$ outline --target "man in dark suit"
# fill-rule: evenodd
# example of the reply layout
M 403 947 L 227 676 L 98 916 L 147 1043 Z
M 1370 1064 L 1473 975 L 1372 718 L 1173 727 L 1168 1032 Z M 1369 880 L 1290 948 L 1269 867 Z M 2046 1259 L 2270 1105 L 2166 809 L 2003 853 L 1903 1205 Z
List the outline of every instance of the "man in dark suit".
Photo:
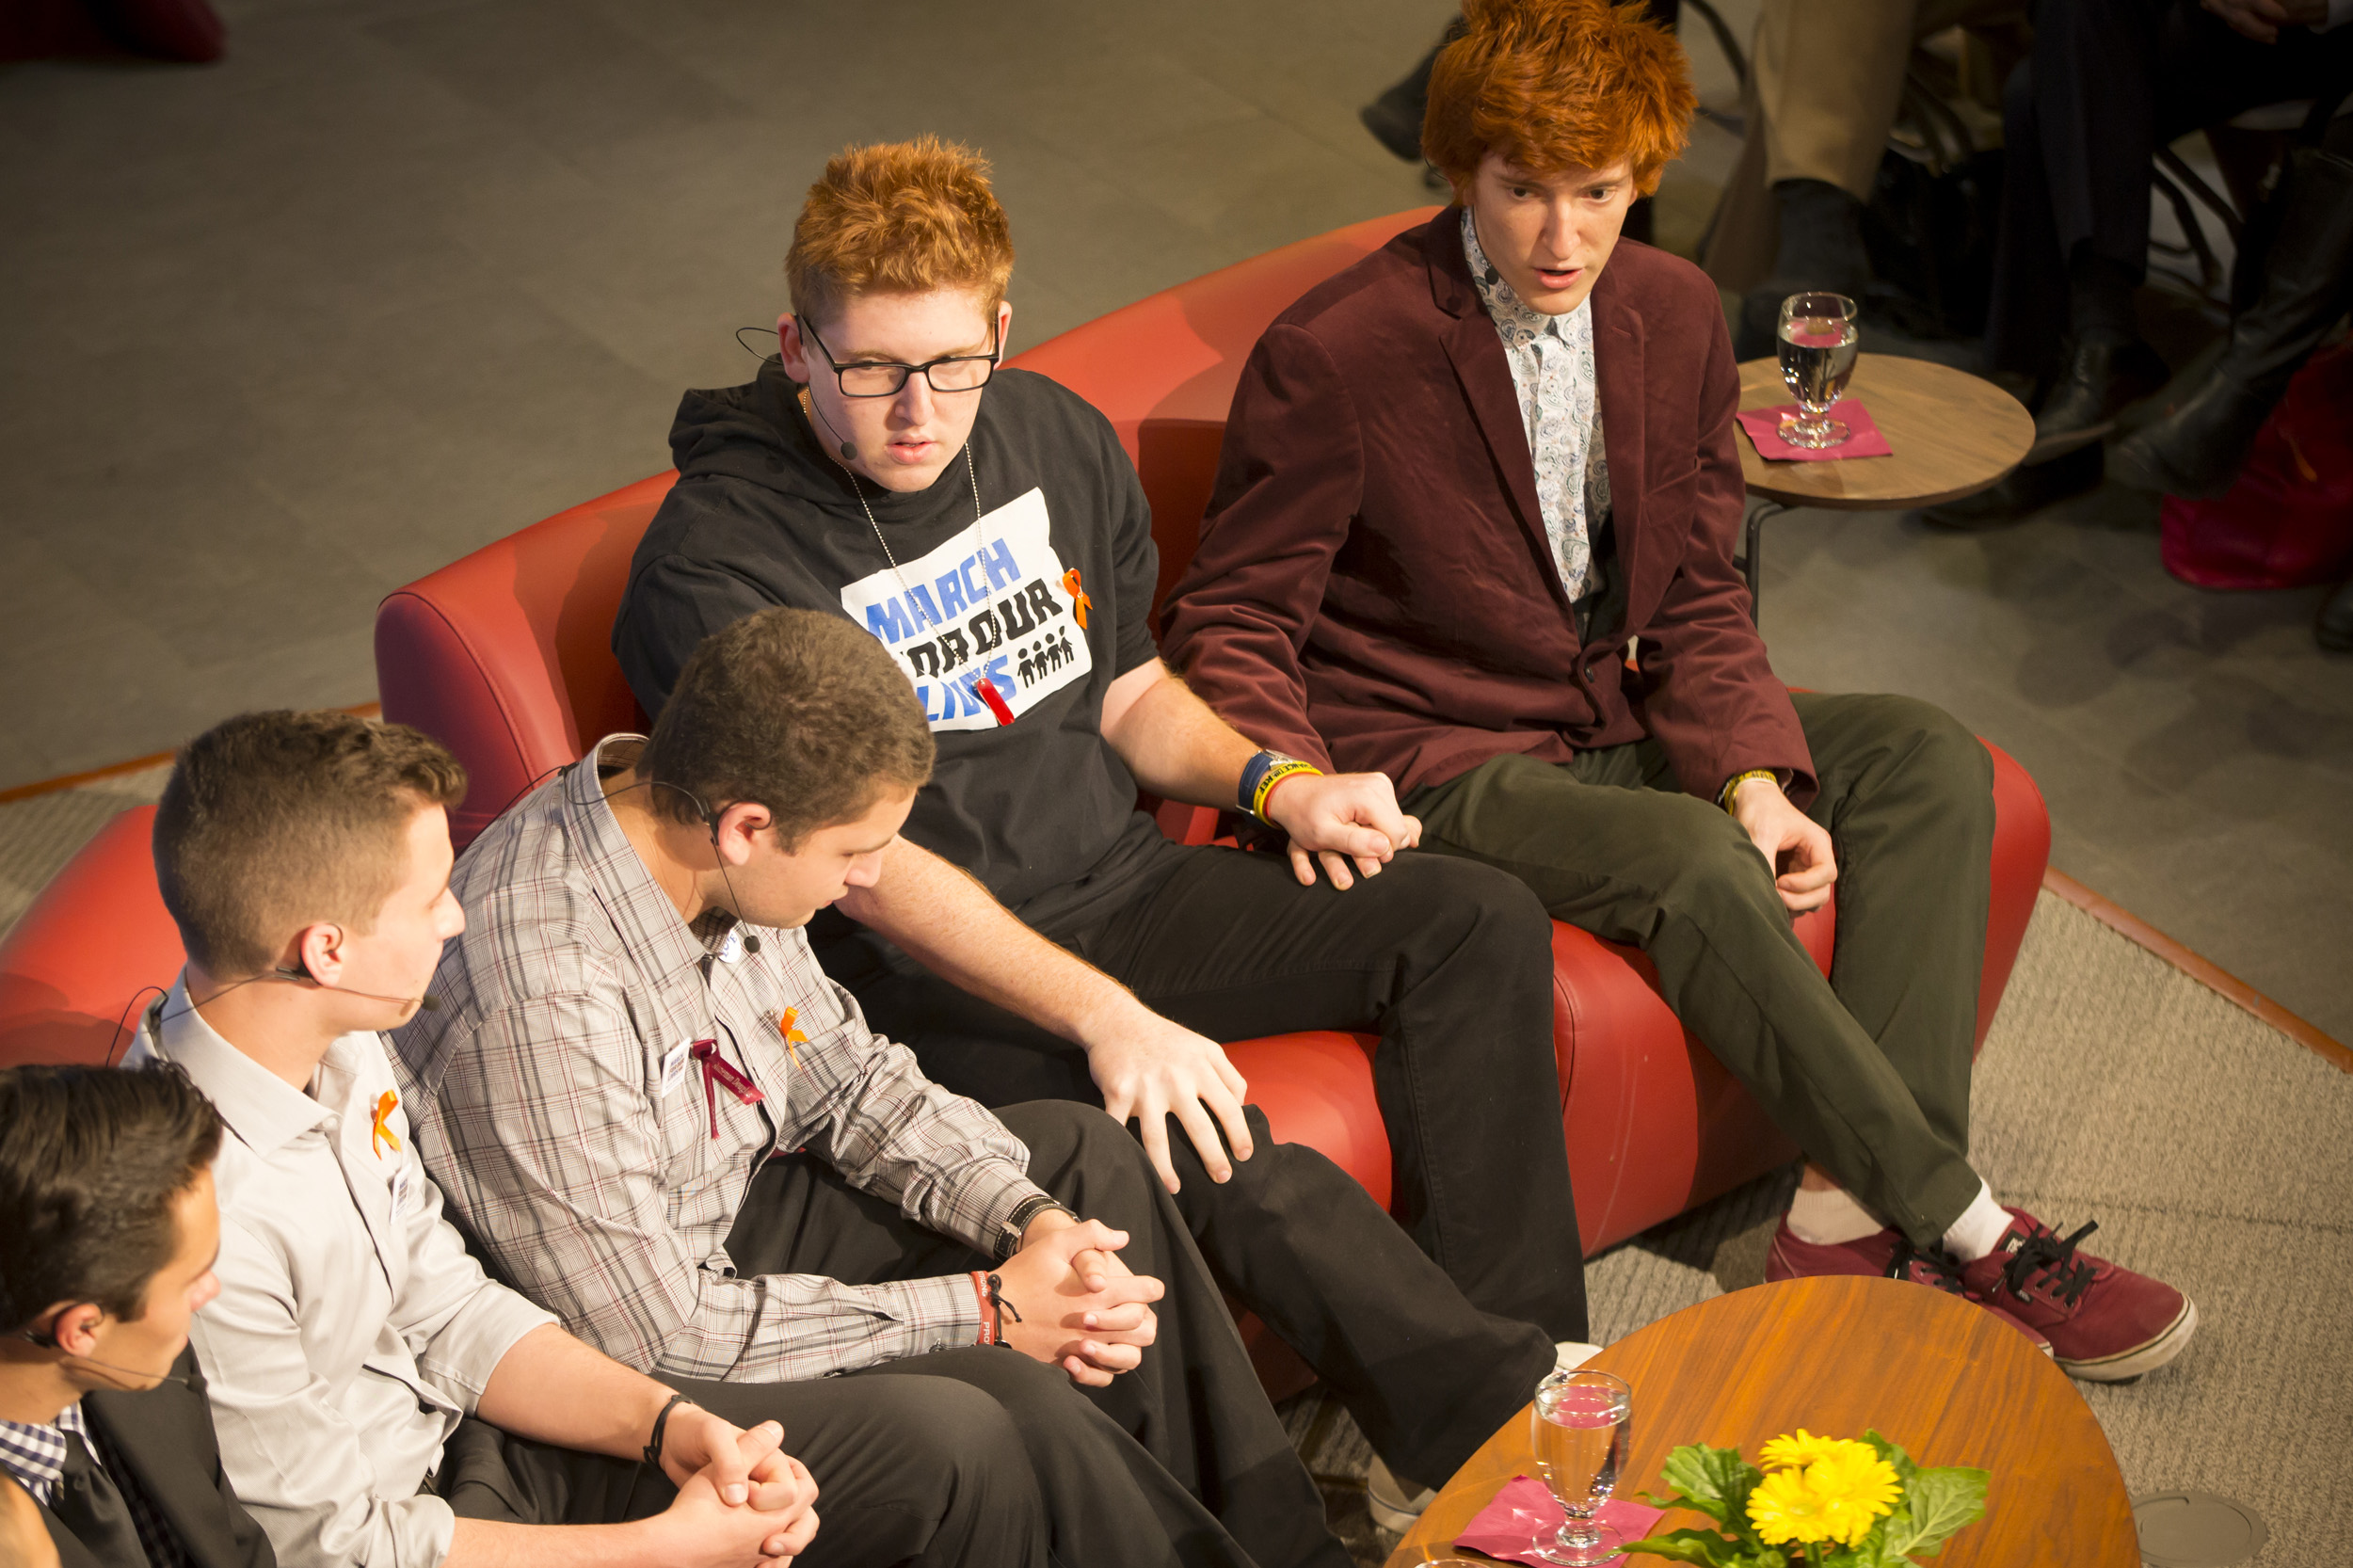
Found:
M 212 1105 L 174 1068 L 126 1070 L 32 1066 L 0 1070 L 0 1210 L 10 1215 L 0 1250 L 0 1464 L 14 1515 L 29 1493 L 63 1568 L 272 1568 L 273 1549 L 224 1480 L 202 1378 L 186 1345 L 189 1319 L 218 1288 L 212 1272 L 220 1232 L 210 1167 L 221 1135 Z
M 1772 1244 L 1769 1274 L 1887 1273 L 1963 1293 L 2004 1314 L 2079 1377 L 2128 1379 L 2169 1360 L 2189 1340 L 2197 1314 L 2179 1291 L 2088 1256 L 2023 1211 L 1999 1206 L 1966 1160 L 1969 1071 L 1990 879 L 1991 762 L 1973 736 L 1943 712 L 1906 697 L 1789 695 L 1774 678 L 1731 553 L 1744 495 L 1734 432 L 1738 382 L 1717 293 L 1696 267 L 1618 235 L 1627 206 L 1681 148 L 1694 100 L 1679 48 L 1634 10 L 1592 0 L 1476 0 L 1433 70 L 1423 145 L 1458 203 L 1309 293 L 1271 326 L 1241 377 L 1200 548 L 1168 611 L 1167 656 L 1231 726 L 1313 761 L 1391 776 L 1426 847 L 1513 871 L 1562 920 L 1648 952 L 1669 1001 L 1811 1157 L 1802 1191 Z M 1826 984 L 1792 930 L 1791 915 L 1824 904 L 1842 882 L 1836 963 Z

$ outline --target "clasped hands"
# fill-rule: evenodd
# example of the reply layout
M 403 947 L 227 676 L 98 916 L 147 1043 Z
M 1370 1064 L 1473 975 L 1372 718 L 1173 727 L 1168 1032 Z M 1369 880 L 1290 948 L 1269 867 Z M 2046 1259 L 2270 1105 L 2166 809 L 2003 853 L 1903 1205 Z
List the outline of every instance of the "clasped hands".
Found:
M 997 1267 L 1000 1299 L 1008 1305 L 999 1329 L 1004 1344 L 1045 1364 L 1060 1366 L 1077 1384 L 1106 1386 L 1116 1374 L 1134 1369 L 1157 1336 L 1157 1318 L 1150 1305 L 1165 1293 L 1161 1281 L 1131 1272 L 1116 1255 L 1130 1238 L 1096 1221 L 1081 1221 L 1050 1209 L 1034 1218 L 1024 1232 L 1021 1248 Z
M 1418 845 L 1421 823 L 1400 808 L 1390 779 L 1379 773 L 1319 775 L 1301 773 L 1279 782 L 1264 806 L 1268 820 L 1289 837 L 1289 854 L 1295 875 L 1303 886 L 1314 886 L 1318 860 L 1336 889 L 1352 888 L 1351 865 L 1366 878 L 1375 876 L 1399 850 Z
M 762 1422 L 746 1431 L 696 1405 L 679 1404 L 672 1409 L 665 1426 L 660 1464 L 680 1493 L 664 1519 L 676 1518 L 696 1546 L 717 1561 L 739 1560 L 734 1552 L 768 1559 L 792 1558 L 806 1549 L 818 1528 L 817 1482 L 799 1460 L 782 1451 L 783 1429 L 775 1421 Z

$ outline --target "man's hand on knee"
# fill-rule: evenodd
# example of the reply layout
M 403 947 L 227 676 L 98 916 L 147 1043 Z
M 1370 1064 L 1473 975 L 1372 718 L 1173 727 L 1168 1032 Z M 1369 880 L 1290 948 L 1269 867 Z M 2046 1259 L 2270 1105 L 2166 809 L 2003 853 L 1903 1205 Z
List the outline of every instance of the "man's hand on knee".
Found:
M 1282 780 L 1264 808 L 1268 820 L 1289 835 L 1289 854 L 1295 874 L 1303 886 L 1314 886 L 1318 860 L 1336 889 L 1352 887 L 1351 863 L 1366 878 L 1375 876 L 1398 851 L 1418 844 L 1421 823 L 1400 808 L 1390 779 L 1378 773 L 1325 776 L 1303 773 Z
M 1829 833 L 1789 803 L 1778 783 L 1769 776 L 1743 780 L 1733 796 L 1732 814 L 1774 872 L 1778 895 L 1792 913 L 1803 913 L 1821 907 L 1828 900 L 1836 876 L 1834 851 Z
M 1078 1221 L 1049 1210 L 1032 1221 L 1020 1249 L 998 1268 L 1001 1298 L 1008 1307 L 1000 1329 L 1005 1343 L 1041 1362 L 1061 1366 L 1076 1382 L 1099 1387 L 1118 1373 L 1134 1369 L 1157 1335 L 1157 1318 L 1149 1305 L 1165 1293 L 1160 1280 L 1133 1273 L 1115 1256 L 1128 1236 L 1095 1221 Z
M 1090 1071 L 1104 1097 L 1105 1109 L 1115 1121 L 1138 1120 L 1140 1138 L 1163 1186 L 1173 1194 L 1181 1190 L 1170 1152 L 1166 1120 L 1173 1113 L 1191 1138 L 1211 1180 L 1223 1183 L 1233 1175 L 1225 1145 L 1230 1143 L 1233 1160 L 1249 1160 L 1254 1147 L 1242 1108 L 1247 1083 L 1216 1043 L 1141 1007 L 1141 1016 L 1127 1019 L 1112 1036 L 1087 1046 Z M 1225 1143 L 1217 1133 L 1222 1123 Z

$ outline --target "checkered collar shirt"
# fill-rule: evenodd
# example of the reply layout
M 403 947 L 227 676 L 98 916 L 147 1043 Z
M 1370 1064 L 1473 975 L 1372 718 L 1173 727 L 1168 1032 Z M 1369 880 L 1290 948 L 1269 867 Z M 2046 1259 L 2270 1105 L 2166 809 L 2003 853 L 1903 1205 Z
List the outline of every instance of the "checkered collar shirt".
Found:
M 77 1402 L 65 1408 L 52 1425 L 0 1421 L 0 1464 L 41 1504 L 54 1507 L 68 1456 L 67 1434 L 79 1435 L 93 1460 L 117 1483 L 152 1568 L 185 1568 L 188 1559 L 178 1539 L 154 1508 L 136 1478 L 119 1463 L 103 1437 L 88 1425 Z
M 1591 296 L 1564 315 L 1547 315 L 1528 306 L 1489 261 L 1480 243 L 1469 209 L 1460 218 L 1465 259 L 1481 303 L 1500 336 L 1523 414 L 1544 524 L 1567 599 L 1580 601 L 1595 584 L 1591 541 L 1610 504 L 1597 384 Z
M 1015 1209 L 1040 1192 L 1027 1177 L 1028 1149 L 985 1110 L 926 1080 L 906 1049 L 873 1034 L 853 1000 L 822 974 L 800 930 L 688 927 L 629 842 L 604 796 L 604 781 L 633 765 L 643 739 L 616 735 L 506 812 L 466 850 L 452 879 L 469 926 L 446 950 L 433 986 L 441 1002 L 394 1037 L 424 1159 L 465 1224 L 522 1291 L 554 1310 L 577 1334 L 624 1364 L 666 1375 L 764 1381 L 810 1377 L 975 1341 L 980 1317 L 967 1275 L 867 1284 L 812 1275 L 740 1275 L 725 1245 L 754 1174 L 771 1154 L 808 1150 L 918 1223 L 992 1256 Z M 739 1096 L 720 1064 L 745 1081 Z

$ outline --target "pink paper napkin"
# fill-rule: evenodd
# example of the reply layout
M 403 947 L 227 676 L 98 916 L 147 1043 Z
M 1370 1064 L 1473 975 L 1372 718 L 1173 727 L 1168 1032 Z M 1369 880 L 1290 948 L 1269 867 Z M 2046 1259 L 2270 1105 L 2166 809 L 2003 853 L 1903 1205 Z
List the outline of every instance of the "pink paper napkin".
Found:
M 1798 412 L 1796 404 L 1740 411 L 1737 416 L 1761 456 L 1770 460 L 1817 461 L 1892 455 L 1891 447 L 1862 402 L 1851 398 L 1839 400 L 1833 407 L 1830 417 L 1847 423 L 1850 433 L 1846 440 L 1829 448 L 1814 449 L 1795 446 L 1782 440 L 1777 431 L 1781 418 Z
M 1541 1529 L 1546 1540 L 1565 1520 L 1565 1513 L 1542 1482 L 1521 1475 L 1506 1484 L 1456 1539 L 1455 1545 L 1499 1559 L 1548 1568 L 1529 1548 Z M 1597 1521 L 1616 1530 L 1624 1541 L 1644 1538 L 1663 1515 L 1663 1511 L 1613 1498 L 1597 1510 Z M 1628 1560 L 1620 1553 L 1611 1561 L 1625 1564 Z

